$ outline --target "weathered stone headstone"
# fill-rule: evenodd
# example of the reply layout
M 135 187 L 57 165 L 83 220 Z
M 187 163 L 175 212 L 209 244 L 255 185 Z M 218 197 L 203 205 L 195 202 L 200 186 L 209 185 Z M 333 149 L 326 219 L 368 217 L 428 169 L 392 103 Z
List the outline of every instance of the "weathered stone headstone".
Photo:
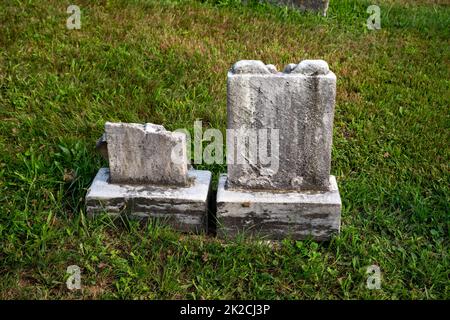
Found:
M 105 132 L 108 143 L 108 153 L 111 181 L 113 183 L 131 183 L 152 184 L 173 185 L 186 186 L 188 182 L 187 171 L 186 142 L 186 138 L 184 134 L 177 132 L 167 132 L 162 125 L 145 124 L 113 123 L 107 122 L 105 125 Z M 178 144 L 181 146 L 177 149 L 183 153 L 178 154 L 179 161 L 172 161 L 172 157 L 176 155 L 172 152 Z
M 298 9 L 302 11 L 309 11 L 318 12 L 325 16 L 326 16 L 329 4 L 329 0 L 269 0 L 270 2 Z
M 218 234 L 222 236 L 233 235 L 244 229 L 251 233 L 259 233 L 273 239 L 278 239 L 290 236 L 299 239 L 311 236 L 318 240 L 329 239 L 332 234 L 339 232 L 340 220 L 341 202 L 335 178 L 330 175 L 331 151 L 336 88 L 336 76 L 330 71 L 326 62 L 321 60 L 305 60 L 297 65 L 293 64 L 288 65 L 283 72 L 278 72 L 273 65 L 265 65 L 260 61 L 244 60 L 236 63 L 228 73 L 227 96 L 228 129 L 227 134 L 227 157 L 228 175 L 223 175 L 219 181 L 217 201 Z
M 186 146 L 186 137 L 183 133 L 166 131 L 163 126 L 151 124 L 115 123 L 106 122 L 105 127 L 105 134 L 96 145 L 99 150 L 109 160 L 109 168 L 103 168 L 99 171 L 87 193 L 86 199 L 87 213 L 93 215 L 104 212 L 117 216 L 123 214 L 139 218 L 162 218 L 175 228 L 184 231 L 205 231 L 207 224 L 207 203 L 211 178 L 211 172 L 189 169 Z

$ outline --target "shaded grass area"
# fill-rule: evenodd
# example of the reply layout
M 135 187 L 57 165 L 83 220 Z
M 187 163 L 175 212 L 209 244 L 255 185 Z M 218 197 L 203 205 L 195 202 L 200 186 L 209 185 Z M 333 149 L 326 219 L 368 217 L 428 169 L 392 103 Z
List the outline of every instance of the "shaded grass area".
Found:
M 368 1 L 331 1 L 328 18 L 251 2 L 243 6 L 234 1 L 100 1 L 78 1 L 82 12 L 82 30 L 65 29 L 67 1 L 7 1 L 0 5 L 0 256 L 0 298 L 172 298 L 314 299 L 318 298 L 449 299 L 449 126 L 450 7 L 421 1 L 406 5 L 393 1 L 381 1 L 382 29 L 375 32 L 366 29 Z M 164 124 L 167 129 L 192 128 L 195 119 L 201 120 L 205 128 L 226 129 L 226 72 L 233 63 L 241 59 L 259 59 L 282 68 L 286 64 L 308 58 L 325 59 L 338 77 L 332 171 L 337 177 L 343 202 L 341 234 L 328 243 L 286 240 L 274 247 L 240 238 L 232 242 L 222 242 L 210 236 L 183 235 L 156 224 L 114 223 L 106 217 L 94 220 L 85 218 L 83 200 L 86 190 L 99 167 L 106 165 L 94 151 L 95 142 L 102 132 L 105 121 L 150 122 Z M 66 267 L 72 264 L 82 267 L 82 291 L 70 292 L 66 287 Z M 382 290 L 366 289 L 366 267 L 373 264 L 380 266 L 382 274 Z M 213 171 L 215 178 L 227 169 L 223 164 L 196 166 Z

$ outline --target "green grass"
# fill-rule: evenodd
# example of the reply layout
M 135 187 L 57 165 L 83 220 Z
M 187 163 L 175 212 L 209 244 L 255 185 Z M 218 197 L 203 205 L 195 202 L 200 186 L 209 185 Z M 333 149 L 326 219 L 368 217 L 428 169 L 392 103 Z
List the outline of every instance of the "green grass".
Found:
M 66 7 L 73 1 L 5 1 L 0 4 L 0 249 L 0 299 L 116 298 L 139 299 L 169 298 L 208 299 L 212 298 L 273 299 L 449 299 L 449 226 L 450 54 L 450 6 L 433 5 L 431 1 L 380 1 L 382 30 L 370 31 L 365 27 L 367 6 L 373 1 L 331 1 L 328 18 L 253 3 L 243 6 L 231 1 L 76 1 L 82 11 L 82 30 L 66 30 Z M 341 234 L 328 243 L 286 240 L 274 248 L 242 238 L 232 242 L 222 242 L 211 236 L 184 235 L 153 223 L 146 225 L 112 222 L 107 217 L 91 220 L 85 217 L 83 201 L 86 190 L 99 167 L 107 165 L 94 150 L 95 140 L 102 134 L 104 121 L 151 122 L 163 124 L 170 130 L 185 127 L 192 130 L 195 118 L 202 120 L 205 127 L 226 129 L 226 72 L 233 63 L 241 59 L 259 59 L 282 68 L 286 64 L 307 58 L 325 59 L 338 77 L 338 87 L 334 134 L 332 173 L 337 176 L 343 202 Z M 82 290 L 72 292 L 66 289 L 66 267 L 73 264 L 82 267 Z M 379 264 L 382 274 L 382 290 L 367 290 L 366 265 Z M 227 169 L 222 165 L 202 165 L 216 176 Z

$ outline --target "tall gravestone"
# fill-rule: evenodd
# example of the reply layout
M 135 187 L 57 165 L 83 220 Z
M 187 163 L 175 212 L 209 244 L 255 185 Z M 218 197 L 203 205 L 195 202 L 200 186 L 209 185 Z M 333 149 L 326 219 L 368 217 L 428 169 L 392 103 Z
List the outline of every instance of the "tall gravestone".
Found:
M 163 126 L 151 124 L 117 123 L 106 122 L 105 127 L 105 133 L 96 146 L 109 162 L 109 167 L 100 169 L 86 195 L 86 206 L 88 215 L 95 215 L 104 212 L 114 216 L 126 215 L 132 218 L 159 218 L 178 230 L 185 231 L 199 232 L 206 231 L 207 225 L 207 209 L 211 177 L 211 173 L 207 171 L 189 169 L 187 155 L 186 137 L 183 133 L 166 131 Z
M 236 63 L 228 73 L 227 98 L 228 127 L 227 132 L 227 160 L 228 174 L 220 176 L 217 197 L 218 234 L 223 237 L 236 235 L 238 232 L 257 233 L 272 239 L 279 239 L 289 236 L 298 239 L 311 237 L 317 240 L 326 240 L 339 231 L 340 225 L 341 201 L 335 177 L 330 175 L 332 136 L 336 89 L 336 75 L 330 71 L 327 62 L 320 60 L 305 60 L 298 64 L 289 64 L 281 73 L 272 65 L 266 65 L 260 61 L 243 60 Z
M 318 12 L 322 14 L 324 16 L 326 16 L 329 4 L 329 0 L 268 0 L 268 1 L 276 4 L 283 5 L 297 9 L 303 11 L 307 11 Z

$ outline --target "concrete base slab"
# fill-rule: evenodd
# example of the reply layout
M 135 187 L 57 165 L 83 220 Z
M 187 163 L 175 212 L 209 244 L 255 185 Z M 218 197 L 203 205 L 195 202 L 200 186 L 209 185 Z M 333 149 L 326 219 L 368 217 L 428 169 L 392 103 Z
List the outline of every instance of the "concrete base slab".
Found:
M 186 187 L 161 186 L 153 185 L 142 185 L 110 184 L 109 168 L 101 168 L 94 179 L 94 180 L 86 195 L 86 203 L 87 213 L 91 216 L 105 212 L 113 216 L 127 215 L 128 217 L 141 219 L 152 218 L 158 218 L 171 226 L 176 230 L 199 233 L 207 231 L 208 201 L 211 178 L 211 171 L 189 170 L 188 173 L 189 178 L 192 182 L 190 186 Z
M 222 238 L 233 237 L 240 233 L 260 236 L 267 239 L 278 240 L 288 237 L 295 239 L 303 239 L 310 238 L 320 241 L 329 240 L 333 234 L 340 233 L 341 201 L 335 177 L 330 175 L 330 191 L 278 192 L 274 192 L 247 190 L 227 189 L 227 175 L 220 175 L 217 197 L 217 235 Z

